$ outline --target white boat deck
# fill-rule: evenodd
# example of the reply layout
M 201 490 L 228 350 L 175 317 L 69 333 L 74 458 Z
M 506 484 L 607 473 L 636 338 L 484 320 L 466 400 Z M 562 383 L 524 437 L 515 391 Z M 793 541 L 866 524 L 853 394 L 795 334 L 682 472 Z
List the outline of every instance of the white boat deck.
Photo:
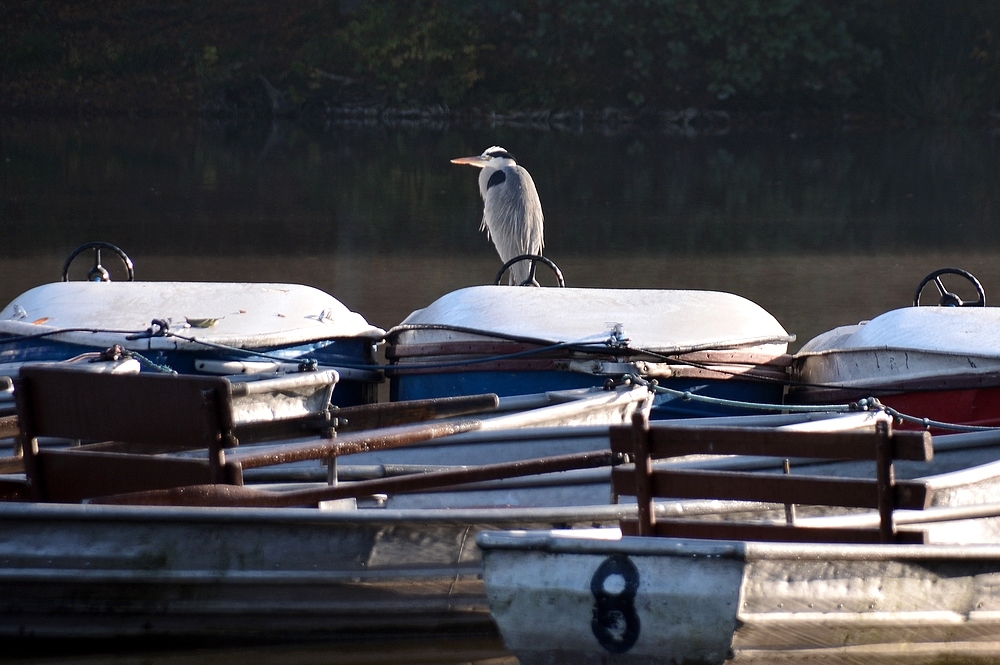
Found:
M 154 319 L 167 322 L 171 331 L 211 343 L 243 348 L 291 345 L 332 338 L 364 338 L 378 343 L 385 333 L 323 291 L 299 284 L 186 282 L 58 282 L 38 286 L 20 295 L 0 312 L 0 334 L 19 335 L 49 334 L 48 339 L 91 346 L 108 347 L 117 344 L 130 349 L 182 349 L 199 345 L 176 337 L 151 337 L 128 341 L 128 335 L 149 329 Z
M 443 296 L 425 308 L 412 313 L 388 334 L 400 344 L 457 341 L 478 338 L 494 338 L 550 344 L 566 343 L 591 344 L 626 342 L 630 348 L 673 354 L 713 349 L 753 348 L 778 355 L 785 352 L 787 343 L 794 340 L 772 315 L 756 304 L 740 296 L 721 292 L 686 290 L 602 289 L 570 288 L 531 288 L 496 286 L 478 286 L 458 290 Z
M 1000 308 L 972 307 L 907 307 L 887 312 L 869 321 L 828 331 L 807 342 L 793 358 L 792 375 L 796 381 L 815 385 L 792 389 L 801 393 L 817 392 L 817 387 L 848 389 L 892 389 L 899 390 L 949 386 L 957 388 L 975 388 L 994 384 L 1000 368 L 1000 338 L 995 333 L 1000 326 Z
M 1000 338 L 995 334 L 1000 327 L 1000 308 L 982 307 L 907 307 L 886 312 L 869 321 L 833 329 L 807 342 L 795 356 L 798 358 L 849 351 L 876 350 L 903 350 L 916 352 L 1000 359 Z

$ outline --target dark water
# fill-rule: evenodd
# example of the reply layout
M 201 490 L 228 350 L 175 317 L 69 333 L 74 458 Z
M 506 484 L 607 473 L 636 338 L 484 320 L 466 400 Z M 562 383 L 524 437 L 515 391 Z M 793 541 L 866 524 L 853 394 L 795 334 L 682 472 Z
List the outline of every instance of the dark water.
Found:
M 770 134 L 691 138 L 642 131 L 570 134 L 527 128 L 364 127 L 230 126 L 220 124 L 137 121 L 32 122 L 5 120 L 0 131 L 0 297 L 4 304 L 32 285 L 58 278 L 64 257 L 83 241 L 104 240 L 120 245 L 135 259 L 139 279 L 194 279 L 304 282 L 328 291 L 378 325 L 387 328 L 448 290 L 492 281 L 500 262 L 479 227 L 481 210 L 474 169 L 449 164 L 450 157 L 474 154 L 495 143 L 508 147 L 533 174 L 546 213 L 546 253 L 561 266 L 571 286 L 698 288 L 731 291 L 759 302 L 803 341 L 821 331 L 907 304 L 922 275 L 948 264 L 976 272 L 989 292 L 1000 293 L 1000 137 L 985 131 L 873 131 L 794 137 Z
M 797 136 L 750 134 L 716 137 L 687 137 L 640 131 L 565 133 L 534 128 L 480 128 L 352 126 L 306 127 L 289 124 L 255 127 L 158 121 L 38 122 L 3 120 L 0 133 L 0 306 L 37 283 L 58 280 L 64 259 L 78 244 L 99 239 L 120 245 L 134 258 L 138 279 L 304 282 L 329 292 L 386 329 L 449 290 L 492 281 L 500 262 L 478 226 L 481 210 L 474 169 L 450 165 L 448 159 L 478 153 L 494 143 L 509 148 L 532 173 L 546 213 L 546 254 L 561 266 L 571 286 L 723 289 L 750 298 L 772 312 L 801 342 L 826 329 L 909 304 L 918 280 L 936 268 L 953 265 L 969 269 L 982 280 L 991 303 L 1000 297 L 1000 137 L 986 131 L 865 131 Z M 83 656 L 57 662 L 408 662 L 508 662 L 498 641 L 431 642 L 373 647 L 344 645 L 220 652 L 205 650 L 109 657 Z

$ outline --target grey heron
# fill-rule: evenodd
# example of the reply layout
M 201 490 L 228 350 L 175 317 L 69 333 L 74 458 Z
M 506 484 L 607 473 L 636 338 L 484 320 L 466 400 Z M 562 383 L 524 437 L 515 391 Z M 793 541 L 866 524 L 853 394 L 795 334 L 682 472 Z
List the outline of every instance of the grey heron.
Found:
M 481 195 L 484 201 L 484 211 L 480 230 L 486 230 L 503 263 L 522 255 L 541 255 L 543 245 L 543 213 L 534 183 L 528 171 L 516 163 L 515 158 L 502 147 L 494 146 L 484 151 L 482 155 L 452 159 L 451 163 L 472 165 L 481 169 L 478 181 Z M 520 262 L 510 267 L 510 284 L 538 283 L 533 280 L 531 266 L 528 262 Z

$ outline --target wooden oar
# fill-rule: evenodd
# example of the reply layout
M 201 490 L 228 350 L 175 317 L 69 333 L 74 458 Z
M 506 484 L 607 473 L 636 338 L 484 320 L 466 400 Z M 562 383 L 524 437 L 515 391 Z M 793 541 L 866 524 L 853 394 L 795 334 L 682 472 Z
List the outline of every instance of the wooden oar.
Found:
M 380 494 L 397 494 L 462 485 L 471 483 L 611 465 L 618 457 L 609 450 L 596 451 L 486 465 L 363 481 L 319 488 L 289 491 L 268 491 L 233 485 L 203 485 L 119 495 L 91 500 L 91 503 L 130 505 L 195 506 L 206 507 L 290 507 L 315 505 L 323 501 Z
M 6 439 L 13 438 L 19 435 L 19 426 L 16 414 L 0 417 L 0 439 Z M 23 458 L 19 455 L 7 456 L 0 457 L 0 474 L 24 473 L 24 469 Z
M 25 473 L 23 458 L 19 456 L 5 456 L 0 458 L 0 474 L 10 474 Z
M 292 419 L 237 425 L 234 432 L 240 441 L 257 441 L 277 439 L 328 431 L 334 429 L 338 432 L 353 432 L 487 412 L 495 410 L 499 404 L 499 398 L 495 393 L 476 395 L 369 404 L 335 409 L 327 413 L 313 414 Z
M 480 429 L 483 424 L 481 420 L 464 420 L 405 425 L 355 432 L 329 439 L 319 438 L 298 442 L 269 444 L 265 446 L 242 446 L 225 450 L 226 462 L 236 462 L 244 469 L 256 468 L 309 460 L 314 460 L 385 449 L 402 447 L 437 438 Z
M 449 418 L 493 411 L 500 405 L 499 397 L 492 393 L 477 395 L 446 397 L 362 405 L 337 409 L 331 414 L 338 420 L 337 432 L 350 432 L 443 418 Z
M 0 416 L 0 439 L 3 439 L 15 437 L 19 434 L 19 423 L 16 415 Z

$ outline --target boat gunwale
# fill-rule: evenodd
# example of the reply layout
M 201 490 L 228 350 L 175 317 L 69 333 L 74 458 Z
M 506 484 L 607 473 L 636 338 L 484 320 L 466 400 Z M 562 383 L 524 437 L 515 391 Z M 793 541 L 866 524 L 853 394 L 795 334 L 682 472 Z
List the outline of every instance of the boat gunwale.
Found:
M 398 524 L 414 525 L 427 524 L 477 524 L 490 525 L 578 521 L 615 521 L 636 511 L 636 504 L 606 504 L 590 506 L 547 507 L 431 508 L 394 509 L 380 508 L 365 508 L 343 511 L 308 508 L 273 508 L 153 506 L 0 502 L 0 523 L 7 521 L 41 522 L 46 521 L 107 522 L 151 522 L 248 523 L 290 525 L 314 524 L 318 526 Z
M 475 540 L 486 557 L 491 550 L 600 555 L 621 554 L 635 556 L 670 556 L 724 558 L 732 558 L 748 561 L 781 559 L 808 560 L 911 561 L 961 559 L 1000 562 L 1000 544 L 839 544 L 764 542 L 729 540 L 706 540 L 652 536 L 621 536 L 617 538 L 588 538 L 598 529 L 581 529 L 570 532 L 563 530 L 526 531 L 522 530 L 481 532 Z
M 650 352 L 664 354 L 677 354 L 716 350 L 720 351 L 744 349 L 772 345 L 786 345 L 796 340 L 795 334 L 737 338 L 724 341 L 715 341 L 706 343 L 647 347 L 622 347 L 632 353 Z M 557 344 L 564 345 L 582 345 L 602 343 L 603 340 L 594 339 L 589 342 L 586 338 L 577 340 L 555 340 L 511 335 L 479 329 L 443 324 L 399 324 L 388 331 L 385 337 L 387 341 L 403 332 L 415 332 L 431 330 L 448 331 L 474 335 L 485 338 L 511 341 L 546 346 Z M 391 344 L 399 345 L 398 341 Z

